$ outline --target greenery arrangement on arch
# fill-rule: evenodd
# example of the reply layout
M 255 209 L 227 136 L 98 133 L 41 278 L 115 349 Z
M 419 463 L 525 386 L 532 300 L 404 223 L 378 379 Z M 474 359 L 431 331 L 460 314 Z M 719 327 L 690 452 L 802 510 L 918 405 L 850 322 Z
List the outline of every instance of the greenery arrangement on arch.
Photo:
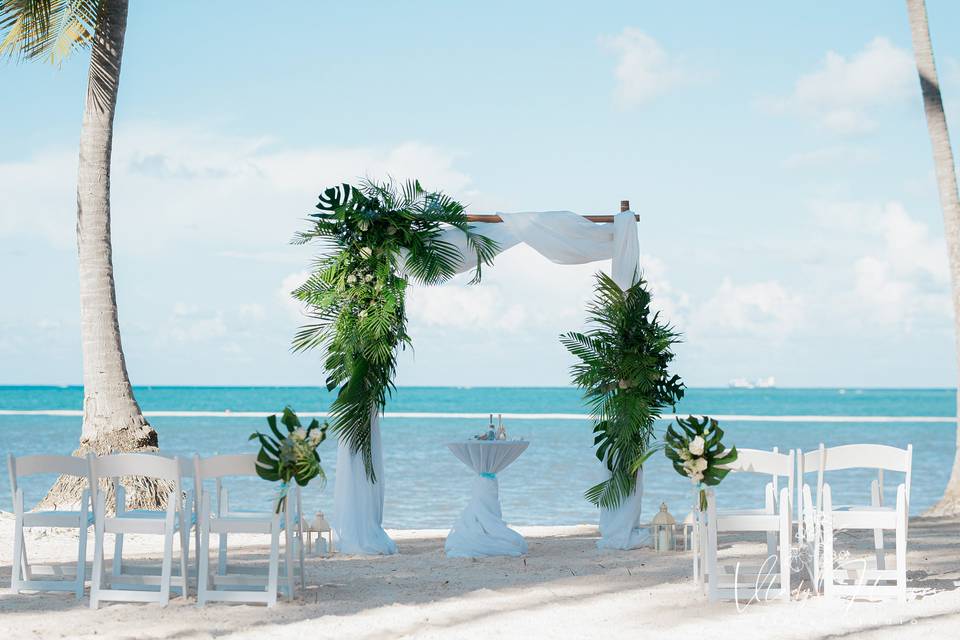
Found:
M 669 366 L 674 357 L 671 347 L 679 341 L 679 334 L 651 310 L 651 296 L 642 277 L 626 290 L 620 288 L 608 274 L 598 273 L 596 277 L 595 297 L 587 309 L 590 328 L 586 333 L 571 332 L 561 335 L 561 342 L 579 361 L 571 367 L 573 382 L 582 389 L 594 423 L 596 456 L 610 472 L 610 478 L 586 490 L 585 497 L 594 504 L 609 509 L 617 508 L 635 489 L 637 472 L 654 452 L 655 422 L 666 408 L 672 408 L 683 397 L 685 387 L 678 375 L 670 375 Z
M 398 351 L 412 344 L 407 332 L 406 293 L 409 281 L 427 285 L 441 284 L 455 275 L 464 258 L 458 246 L 443 237 L 446 228 L 453 227 L 463 232 L 468 250 L 475 254 L 477 263 L 471 283 L 480 282 L 483 265 L 490 265 L 499 249 L 495 241 L 474 231 L 467 219 L 464 205 L 445 194 L 425 191 L 418 181 L 407 181 L 398 187 L 393 181 L 379 182 L 365 180 L 356 187 L 346 183 L 324 190 L 316 207 L 321 211 L 310 216 L 310 228 L 295 235 L 294 244 L 320 242 L 322 250 L 307 281 L 293 292 L 293 296 L 306 304 L 312 322 L 300 328 L 293 340 L 293 351 L 299 352 L 320 348 L 325 352 L 326 385 L 329 391 L 340 388 L 330 408 L 331 430 L 362 457 L 369 480 L 376 482 L 371 449 L 371 421 L 393 391 Z

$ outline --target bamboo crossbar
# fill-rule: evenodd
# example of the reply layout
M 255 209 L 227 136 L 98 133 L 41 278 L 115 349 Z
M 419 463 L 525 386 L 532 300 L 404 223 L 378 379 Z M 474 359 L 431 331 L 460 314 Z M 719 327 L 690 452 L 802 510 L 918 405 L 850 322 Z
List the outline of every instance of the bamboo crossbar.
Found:
M 467 218 L 468 222 L 492 223 L 502 223 L 503 221 L 499 215 L 493 214 L 467 214 Z M 584 215 L 583 217 L 590 222 L 599 223 L 611 223 L 615 220 L 613 215 Z M 620 204 L 620 211 L 623 212 L 630 210 L 629 200 L 622 200 Z M 639 221 L 639 215 L 635 215 L 635 219 Z
M 489 223 L 502 223 L 503 221 L 499 215 L 493 214 L 468 214 L 467 217 L 468 222 Z M 598 223 L 611 223 L 615 220 L 613 215 L 584 215 L 582 217 L 591 222 Z M 635 219 L 639 221 L 639 215 L 635 215 Z

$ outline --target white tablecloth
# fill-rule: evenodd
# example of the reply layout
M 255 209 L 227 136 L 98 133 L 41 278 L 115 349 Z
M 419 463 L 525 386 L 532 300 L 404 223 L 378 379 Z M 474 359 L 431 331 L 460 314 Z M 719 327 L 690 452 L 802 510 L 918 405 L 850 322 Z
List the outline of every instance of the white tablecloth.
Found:
M 446 540 L 445 549 L 449 557 L 479 557 L 505 555 L 519 556 L 527 553 L 527 543 L 520 534 L 508 527 L 503 521 L 499 498 L 498 481 L 495 474 L 504 469 L 523 453 L 530 443 L 523 441 L 486 441 L 473 440 L 447 444 L 452 453 L 479 475 L 474 482 L 471 501 L 456 522 Z

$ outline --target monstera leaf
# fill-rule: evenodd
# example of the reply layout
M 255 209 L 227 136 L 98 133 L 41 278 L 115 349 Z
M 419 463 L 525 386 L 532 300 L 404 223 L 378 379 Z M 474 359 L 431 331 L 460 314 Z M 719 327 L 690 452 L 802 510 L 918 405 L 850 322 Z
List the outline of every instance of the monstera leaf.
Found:
M 716 486 L 729 474 L 729 469 L 720 468 L 737 460 L 738 455 L 735 445 L 727 450 L 722 443 L 724 432 L 716 420 L 703 415 L 699 420 L 693 415 L 684 418 L 677 418 L 676 423 L 677 428 L 672 424 L 668 427 L 664 437 L 665 454 L 680 475 L 687 476 L 687 472 L 683 465 L 684 461 L 679 452 L 688 448 L 691 441 L 698 436 L 704 438 L 704 449 L 701 457 L 707 460 L 708 466 L 703 472 L 702 483 L 709 486 Z
M 288 407 L 284 409 L 280 422 L 286 433 L 278 426 L 277 415 L 268 416 L 267 421 L 272 435 L 255 432 L 248 439 L 259 440 L 261 447 L 257 457 L 256 470 L 259 477 L 269 481 L 296 481 L 298 485 L 305 486 L 316 477 L 325 477 L 316 448 L 326 437 L 327 424 L 321 425 L 317 419 L 313 419 L 305 429 L 296 413 Z M 284 441 L 295 439 L 293 434 L 299 430 L 303 431 L 303 441 L 310 443 L 308 455 L 298 455 L 289 460 L 283 460 Z

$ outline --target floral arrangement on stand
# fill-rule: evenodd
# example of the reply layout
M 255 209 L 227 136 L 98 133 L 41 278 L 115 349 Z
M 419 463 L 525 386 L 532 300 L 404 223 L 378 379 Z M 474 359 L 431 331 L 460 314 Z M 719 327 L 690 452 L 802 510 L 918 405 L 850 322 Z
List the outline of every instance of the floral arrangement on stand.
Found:
M 445 194 L 425 191 L 418 181 L 408 181 L 398 188 L 394 183 L 365 181 L 358 187 L 345 184 L 325 190 L 318 200 L 319 213 L 311 214 L 310 227 L 293 238 L 296 245 L 319 241 L 324 251 L 314 260 L 312 275 L 291 295 L 306 304 L 312 323 L 302 327 L 294 337 L 293 350 L 297 352 L 320 348 L 325 355 L 326 385 L 330 391 L 340 387 L 330 408 L 331 428 L 352 451 L 362 456 L 369 480 L 376 482 L 371 449 L 371 421 L 383 409 L 394 386 L 398 350 L 412 345 L 407 331 L 406 294 L 409 281 L 427 285 L 440 284 L 455 276 L 466 258 L 445 233 L 450 227 L 462 231 L 465 247 L 476 259 L 473 282 L 480 280 L 482 266 L 491 264 L 498 250 L 496 242 L 474 231 L 467 219 L 464 206 Z
M 313 479 L 319 477 L 322 484 L 327 480 L 316 448 L 325 440 L 328 425 L 325 421 L 322 425 L 314 418 L 305 429 L 299 418 L 292 409 L 286 407 L 279 422 L 287 429 L 284 434 L 278 426 L 277 415 L 270 415 L 267 419 L 272 435 L 256 432 L 250 435 L 249 440 L 258 440 L 261 446 L 256 462 L 256 470 L 259 477 L 272 482 L 281 482 L 275 513 L 280 513 L 285 503 L 291 480 L 295 481 L 298 486 L 305 487 Z
M 664 449 L 674 468 L 680 474 L 689 478 L 695 486 L 698 493 L 698 503 L 701 511 L 706 510 L 706 495 L 704 487 L 717 485 L 729 474 L 729 469 L 722 467 L 736 461 L 738 455 L 735 445 L 728 450 L 722 442 L 724 432 L 715 419 L 703 416 L 699 420 L 692 415 L 685 418 L 678 418 L 676 422 L 678 430 L 671 424 L 666 431 L 664 438 Z

